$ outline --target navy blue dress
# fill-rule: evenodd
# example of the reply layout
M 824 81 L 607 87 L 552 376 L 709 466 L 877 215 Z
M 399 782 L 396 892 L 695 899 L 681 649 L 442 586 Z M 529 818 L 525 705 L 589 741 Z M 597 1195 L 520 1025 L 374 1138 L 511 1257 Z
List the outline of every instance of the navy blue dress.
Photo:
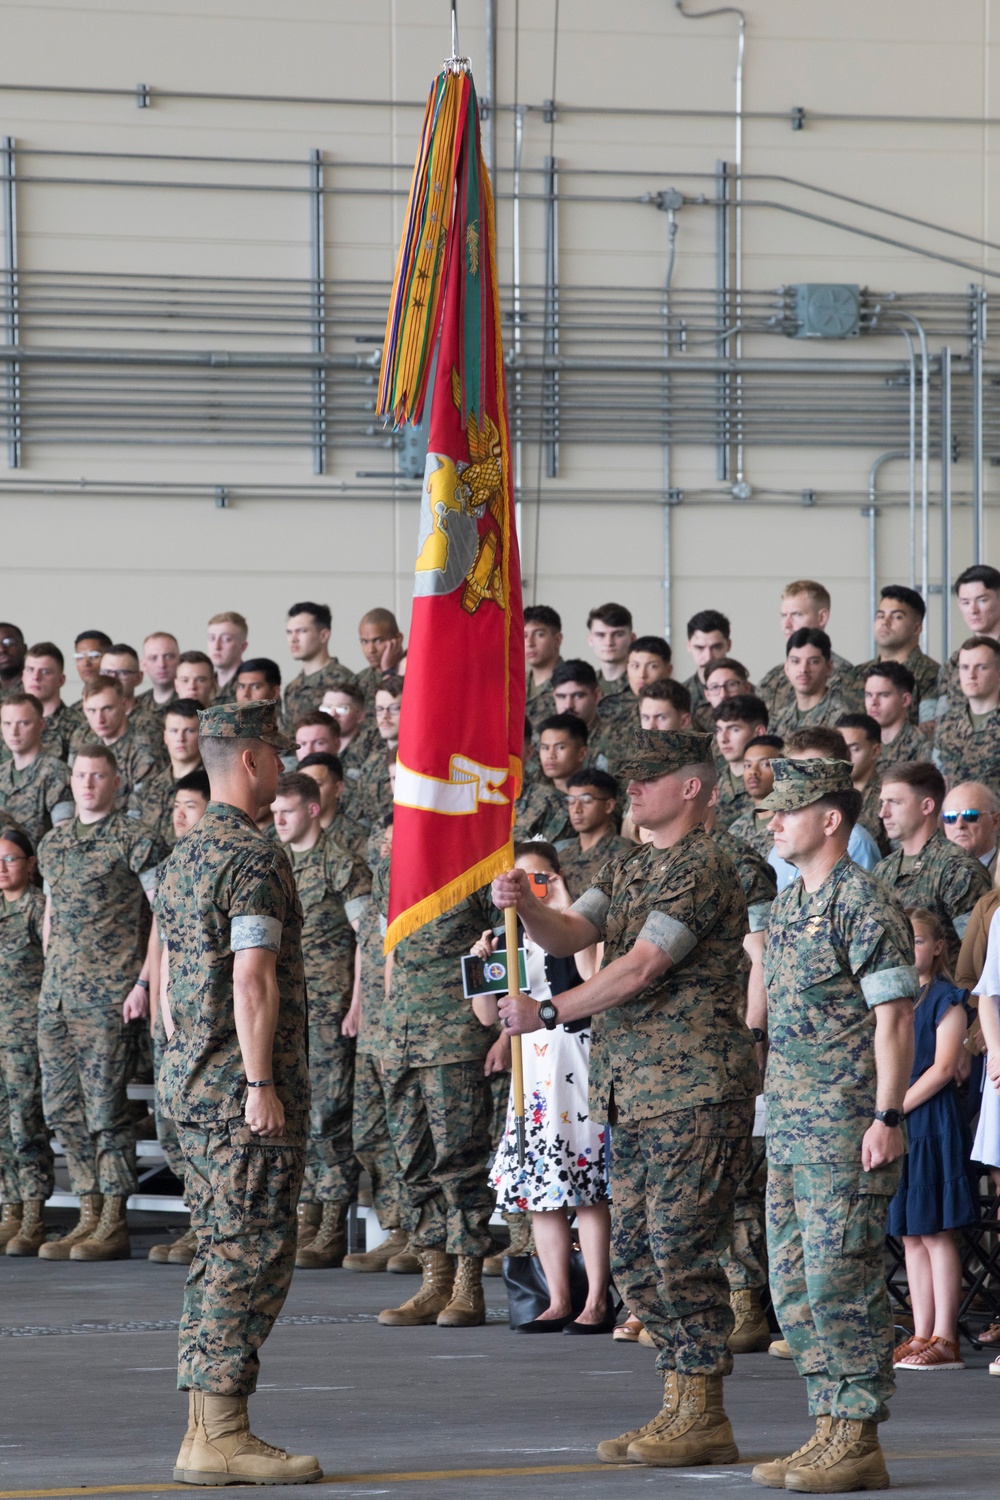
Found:
M 900 1186 L 889 1207 L 888 1231 L 889 1235 L 931 1235 L 976 1222 L 979 1215 L 968 1178 L 971 1143 L 955 1085 L 951 1083 L 906 1115 L 908 1152 L 904 1159 Z M 937 1027 L 954 1005 L 964 1006 L 967 993 L 942 978 L 934 979 L 914 1012 L 914 1058 L 911 1085 L 934 1063 Z

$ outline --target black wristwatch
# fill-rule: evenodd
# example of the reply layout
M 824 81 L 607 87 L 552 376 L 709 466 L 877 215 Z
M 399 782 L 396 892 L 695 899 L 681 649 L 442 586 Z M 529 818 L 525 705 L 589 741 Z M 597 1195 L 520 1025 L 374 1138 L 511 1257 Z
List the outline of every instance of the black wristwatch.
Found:
M 874 1114 L 874 1119 L 884 1124 L 890 1128 L 895 1128 L 899 1127 L 903 1119 L 903 1115 L 901 1111 L 894 1109 L 887 1110 L 877 1110 Z
M 558 1013 L 551 998 L 542 1001 L 539 1006 L 539 1018 L 546 1029 L 550 1031 L 554 1030 L 558 1024 Z
M 765 1030 L 757 1027 L 751 1027 L 749 1028 L 756 1044 L 764 1044 L 767 1039 L 767 1034 Z

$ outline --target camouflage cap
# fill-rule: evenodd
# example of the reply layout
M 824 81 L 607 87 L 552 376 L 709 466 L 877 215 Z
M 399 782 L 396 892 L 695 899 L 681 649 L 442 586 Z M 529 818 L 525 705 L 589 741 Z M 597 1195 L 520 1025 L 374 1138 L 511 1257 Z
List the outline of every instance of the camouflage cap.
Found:
M 645 781 L 678 771 L 687 765 L 713 763 L 713 736 L 703 733 L 683 730 L 673 731 L 637 730 L 633 732 L 629 753 L 616 769 L 619 779 Z
M 198 712 L 200 738 L 217 738 L 258 740 L 273 746 L 276 750 L 286 753 L 294 749 L 294 742 L 280 730 L 278 723 L 279 702 L 275 699 L 254 701 L 242 704 L 228 702 L 215 704 Z
M 773 791 L 757 805 L 771 811 L 795 811 L 810 805 L 830 793 L 852 791 L 851 766 L 845 761 L 818 758 L 802 759 L 773 759 L 771 765 L 774 776 Z

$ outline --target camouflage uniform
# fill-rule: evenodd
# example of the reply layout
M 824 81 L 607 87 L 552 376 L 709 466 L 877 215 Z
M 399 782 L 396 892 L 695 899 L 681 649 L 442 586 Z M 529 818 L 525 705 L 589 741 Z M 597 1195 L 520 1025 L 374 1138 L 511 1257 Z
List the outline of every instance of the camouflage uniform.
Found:
M 759 805 L 751 803 L 750 807 L 731 822 L 727 830 L 731 837 L 751 847 L 766 860 L 773 847 L 773 840 L 768 828 L 771 812 L 763 812 L 758 816 Z
M 931 758 L 945 777 L 950 787 L 969 781 L 982 782 L 996 795 L 1000 793 L 1000 706 L 989 713 L 979 725 L 974 724 L 965 695 L 960 692 L 955 696 L 944 716 L 938 720 Z
M 619 699 L 630 692 L 627 671 L 621 673 L 616 679 L 607 679 L 602 672 L 598 672 L 598 684 L 604 701 Z
M 381 1057 L 389 1129 L 398 1162 L 404 1220 L 414 1251 L 435 1249 L 467 1257 L 487 1256 L 493 1247 L 488 1228 L 493 1200 L 486 1181 L 490 1148 L 491 1097 L 482 1069 L 495 1032 L 479 1023 L 462 991 L 460 958 L 499 917 L 485 891 L 479 891 L 399 942 L 394 950 L 389 993 L 382 1008 Z
M 573 910 L 584 915 L 604 938 L 604 966 L 630 951 L 638 937 L 653 943 L 674 958 L 673 966 L 635 997 L 594 1018 L 590 1070 L 590 1115 L 612 1122 L 612 1275 L 628 1306 L 641 1320 L 659 1349 L 657 1367 L 691 1375 L 723 1375 L 733 1368 L 727 1341 L 734 1324 L 721 1257 L 732 1237 L 734 1195 L 748 1149 L 758 1075 L 751 1036 L 742 1019 L 745 1006 L 743 938 L 747 927 L 747 906 L 735 868 L 702 828 L 693 829 L 669 848 L 641 846 L 607 864 Z M 711 756 L 706 735 L 636 731 L 634 756 L 624 769 L 631 776 L 657 776 Z
M 543 776 L 537 781 L 525 786 L 515 808 L 514 841 L 542 839 L 554 844 L 571 839 L 575 833 L 569 821 L 566 794 Z
M 683 682 L 683 686 L 689 691 L 691 698 L 691 726 L 698 731 L 710 734 L 714 732 L 715 724 L 713 716 L 713 706 L 708 701 L 704 683 L 697 672 Z
M 138 789 L 162 767 L 168 755 L 162 741 L 158 747 L 129 720 L 121 738 L 107 746 L 115 756 L 120 785 L 116 807 L 124 810 L 134 789 Z M 95 742 L 95 737 L 87 724 L 72 736 L 68 763 L 72 766 L 76 756 L 86 744 Z
M 149 927 L 146 892 L 153 890 L 159 848 L 151 834 L 121 813 L 114 812 L 87 826 L 75 819 L 50 831 L 39 845 L 38 862 L 50 903 L 50 934 L 39 1004 L 39 1042 L 45 1120 L 64 1146 L 72 1191 L 126 1197 L 136 1188 L 134 1134 L 126 1096 L 127 1029 L 122 1019 L 122 1005 L 142 970 Z
M 810 1414 L 853 1420 L 884 1420 L 894 1387 L 892 1375 L 893 1322 L 885 1283 L 884 1244 L 888 1205 L 900 1178 L 900 1162 L 863 1172 L 860 1148 L 876 1107 L 875 1006 L 919 994 L 910 927 L 899 904 L 885 887 L 844 855 L 816 893 L 807 893 L 799 879 L 780 894 L 773 907 L 765 953 L 770 1049 L 766 1080 L 768 1170 L 767 1223 L 771 1291 L 777 1316 L 807 1387 Z M 837 762 L 778 762 L 778 766 L 828 766 Z M 772 798 L 781 797 L 780 772 Z
M 388 860 L 378 862 L 374 867 L 372 898 L 361 914 L 357 938 L 362 950 L 362 1018 L 357 1039 L 352 1128 L 355 1154 L 371 1179 L 373 1207 L 382 1230 L 401 1228 L 404 1218 L 398 1178 L 399 1166 L 389 1130 L 381 1063 L 382 1014 L 385 1003 L 385 960 L 383 944 L 388 891 Z
M 932 743 L 918 728 L 907 722 L 892 742 L 883 741 L 879 771 L 883 778 L 886 767 L 897 762 L 903 763 L 929 760 L 933 758 Z
M 531 723 L 536 736 L 538 723 L 556 713 L 553 687 L 550 680 L 539 686 L 535 684 L 530 668 L 527 673 L 526 692 L 526 717 Z M 562 663 L 560 658 L 556 665 Z
M 14 902 L 0 897 L 0 964 L 4 979 L 0 995 L 0 1190 L 6 1203 L 48 1199 L 54 1187 L 53 1159 L 42 1109 L 41 1080 L 38 1051 L 38 996 L 43 974 L 42 931 L 44 899 L 39 891 L 30 887 Z
M 361 767 L 358 779 L 346 779 L 340 805 L 352 820 L 368 828 L 383 828 L 386 816 L 393 811 L 393 795 L 389 775 L 389 754 L 384 741 L 380 739 Z
M 774 733 L 775 716 L 779 711 L 795 705 L 795 692 L 785 673 L 785 664 L 783 660 L 767 672 L 759 684 L 758 695 L 766 704 L 770 713 L 770 732 Z M 855 680 L 855 667 L 836 652 L 831 652 L 833 672 L 828 684 L 832 692 L 843 685 L 847 696 L 851 699 L 851 707 L 843 711 L 859 711 L 863 706 L 863 683 L 859 688 Z
M 904 857 L 901 850 L 896 850 L 878 864 L 873 873 L 895 896 L 903 908 L 923 907 L 935 912 L 944 927 L 950 964 L 955 964 L 970 914 L 980 897 L 991 889 L 990 875 L 980 861 L 952 842 L 937 828 L 910 868 L 903 870 Z
M 175 1121 L 186 1166 L 185 1182 L 198 1247 L 187 1278 L 179 1340 L 178 1386 L 220 1395 L 248 1396 L 256 1389 L 260 1349 L 284 1303 L 293 1270 L 297 1233 L 295 1212 L 303 1171 L 309 1106 L 305 986 L 301 941 L 302 913 L 285 850 L 263 837 L 247 814 L 228 804 L 212 801 L 200 823 L 173 848 L 155 897 L 160 937 L 169 950 L 168 997 L 175 1028 L 164 1050 L 157 1095 L 163 1112 Z M 234 953 L 258 947 L 275 953 L 279 1007 L 272 1051 L 272 1077 L 286 1115 L 282 1138 L 257 1137 L 245 1122 L 246 1076 L 235 1024 L 233 979 Z M 205 710 L 200 731 L 277 740 L 272 705 L 257 703 Z
M 344 772 L 344 803 L 349 806 L 361 778 L 362 769 L 369 756 L 383 743 L 375 725 L 362 722 L 348 746 L 338 752 Z
M 882 791 L 880 774 L 876 768 L 864 791 L 862 807 L 857 821 L 871 836 L 875 841 L 883 858 L 890 853 L 890 843 L 879 813 Z
M 742 777 L 734 775 L 727 762 L 723 761 L 719 769 L 717 813 L 718 821 L 721 827 L 728 829 L 739 816 L 753 807 L 752 801 L 745 789 Z
M 370 831 L 343 812 L 339 810 L 326 831 L 329 837 L 355 853 L 363 863 L 367 863 L 366 849 Z M 303 774 L 308 774 L 308 770 Z
M 310 1132 L 307 1148 L 303 1197 L 309 1201 L 348 1205 L 356 1199 L 360 1167 L 353 1150 L 351 1128 L 355 1067 L 355 1039 L 342 1035 L 341 1024 L 350 1006 L 354 983 L 356 941 L 351 922 L 359 919 L 370 898 L 371 880 L 366 864 L 327 832 L 322 832 L 313 848 L 303 851 L 289 850 L 303 916 L 302 945 L 306 968 L 309 1073 L 311 1090 Z
M 951 654 L 947 663 L 943 664 L 940 670 L 937 686 L 936 719 L 939 723 L 946 714 L 950 705 L 964 701 L 964 695 L 961 691 L 958 670 L 960 647 Z
M 218 686 L 213 700 L 213 705 L 236 704 L 236 690 L 239 673 L 238 667 L 229 682 L 224 685 Z
M 176 840 L 173 825 L 173 813 L 176 794 L 176 782 L 172 767 L 168 764 L 133 789 L 128 800 L 127 812 L 129 816 L 139 821 L 154 832 L 165 847 L 172 848 Z M 203 769 L 200 764 L 196 769 Z
M 783 738 L 799 730 L 819 725 L 833 727 L 841 716 L 857 710 L 857 697 L 847 692 L 847 684 L 842 681 L 831 681 L 823 698 L 810 709 L 802 711 L 798 708 L 794 690 L 790 688 L 790 696 L 771 712 L 768 732 Z
M 627 700 L 621 694 L 610 700 L 602 700 L 598 705 L 597 713 L 592 724 L 588 726 L 587 764 L 615 775 L 618 766 L 629 754 L 633 734 L 639 723 L 638 702 L 630 692 Z
M 596 874 L 608 860 L 625 850 L 632 850 L 635 846 L 633 842 L 616 834 L 612 829 L 587 851 L 581 849 L 579 836 L 560 842 L 557 846 L 563 878 L 570 896 L 574 898 L 580 895 L 590 887 Z
M 73 735 L 80 726 L 86 722 L 78 704 L 71 707 L 61 702 L 52 714 L 45 717 L 41 745 L 42 752 L 65 761 L 68 757 L 70 743 Z
M 133 726 L 140 737 L 148 740 L 155 745 L 162 743 L 165 715 L 170 702 L 174 701 L 172 697 L 162 704 L 155 701 L 152 688 L 135 696 L 135 707 L 129 717 L 128 723 Z M 81 702 L 81 721 L 86 728 L 86 720 L 83 715 Z
M 941 670 L 940 664 L 917 648 L 913 649 L 902 664 L 913 674 L 916 685 L 908 718 L 909 724 L 934 723 L 937 709 L 937 686 Z M 852 669 L 856 691 L 863 695 L 866 675 L 881 665 L 877 657 Z
M 283 718 L 289 729 L 303 716 L 319 709 L 326 691 L 346 683 L 353 684 L 356 680 L 356 675 L 338 661 L 334 656 L 325 665 L 316 671 L 307 675 L 303 669 L 284 687 Z
M 57 820 L 61 822 L 73 815 L 74 807 L 69 781 L 69 773 L 64 762 L 52 755 L 39 753 L 33 761 L 21 771 L 15 770 L 12 758 L 0 765 L 0 811 L 15 819 L 27 830 L 36 846 Z

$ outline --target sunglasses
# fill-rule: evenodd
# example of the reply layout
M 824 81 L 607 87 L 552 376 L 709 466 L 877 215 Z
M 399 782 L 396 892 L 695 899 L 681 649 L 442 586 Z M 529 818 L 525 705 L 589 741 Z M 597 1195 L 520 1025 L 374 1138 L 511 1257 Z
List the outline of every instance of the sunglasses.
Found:
M 976 809 L 968 809 L 959 811 L 943 812 L 941 816 L 944 823 L 948 825 L 953 825 L 960 819 L 969 824 L 974 824 L 978 822 L 981 816 L 980 810 Z

